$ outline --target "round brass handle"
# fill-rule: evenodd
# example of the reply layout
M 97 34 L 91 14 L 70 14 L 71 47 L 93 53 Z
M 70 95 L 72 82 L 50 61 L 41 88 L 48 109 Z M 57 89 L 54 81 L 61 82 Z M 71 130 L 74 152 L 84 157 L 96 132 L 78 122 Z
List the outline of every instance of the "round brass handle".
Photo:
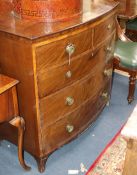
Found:
M 72 73 L 73 72 L 70 71 L 66 72 L 66 76 L 67 78 L 71 78 L 72 77 Z
M 104 75 L 108 77 L 111 77 L 112 75 L 112 69 L 105 69 L 104 71 Z
M 69 106 L 73 105 L 74 101 L 75 100 L 71 97 L 67 97 L 66 100 L 66 104 Z
M 102 96 L 105 100 L 109 100 L 108 99 L 109 96 L 107 92 L 103 92 L 102 95 Z
M 71 43 L 72 44 L 68 44 L 66 47 L 66 51 L 69 55 L 70 56 L 74 53 L 75 49 L 75 45 Z
M 105 50 L 107 51 L 105 52 L 111 52 L 112 51 L 112 47 L 108 46 Z
M 111 25 L 110 23 L 107 27 L 108 30 L 110 30 L 112 26 Z
M 107 106 L 109 106 L 110 97 L 108 93 L 107 92 L 103 92 L 105 93 L 102 93 L 102 97 L 105 101 Z
M 72 125 L 67 125 L 66 128 L 67 132 L 69 133 L 73 132 L 74 128 L 74 126 Z

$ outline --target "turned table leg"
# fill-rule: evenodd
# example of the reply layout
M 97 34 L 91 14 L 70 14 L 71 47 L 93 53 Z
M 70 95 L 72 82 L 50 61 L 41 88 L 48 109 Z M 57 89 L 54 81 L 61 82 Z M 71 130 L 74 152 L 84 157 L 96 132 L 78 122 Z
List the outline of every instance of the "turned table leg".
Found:
M 30 170 L 31 168 L 25 164 L 23 156 L 23 148 L 22 150 L 23 146 L 23 138 L 25 127 L 25 123 L 23 118 L 18 116 L 19 117 L 15 117 L 12 121 L 11 119 L 10 124 L 11 124 L 16 127 L 18 128 L 18 155 L 19 161 L 22 167 L 26 170 Z
M 136 73 L 132 73 L 131 75 L 130 73 L 129 82 L 129 93 L 127 99 L 128 99 L 128 103 L 131 104 L 131 103 L 134 99 L 135 86 L 136 80 Z
M 125 159 L 123 171 L 122 175 L 137 175 L 137 141 L 132 139 L 129 139 L 127 142 L 126 158 Z

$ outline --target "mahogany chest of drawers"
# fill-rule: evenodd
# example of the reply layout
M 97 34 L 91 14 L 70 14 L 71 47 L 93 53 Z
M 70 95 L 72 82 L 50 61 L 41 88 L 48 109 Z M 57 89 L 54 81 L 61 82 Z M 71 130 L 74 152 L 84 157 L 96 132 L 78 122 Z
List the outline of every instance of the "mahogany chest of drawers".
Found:
M 0 14 L 1 21 L 0 22 L 0 69 L 1 72 L 19 80 L 19 85 L 17 86 L 18 94 L 20 115 L 25 119 L 26 125 L 26 129 L 24 141 L 24 149 L 34 156 L 37 161 L 40 172 L 44 171 L 46 160 L 49 154 L 61 146 L 74 138 L 88 127 L 97 117 L 109 100 L 111 91 L 112 69 L 112 61 L 116 29 L 115 28 L 115 21 L 117 6 L 117 2 L 101 1 L 92 2 L 87 0 L 83 2 L 83 14 L 77 19 L 71 21 L 54 23 L 39 23 L 31 21 L 17 19 L 9 14 Z M 9 133 L 17 131 L 14 128 L 4 124 L 0 126 L 0 139 L 6 139 L 16 144 L 17 140 L 17 136 Z

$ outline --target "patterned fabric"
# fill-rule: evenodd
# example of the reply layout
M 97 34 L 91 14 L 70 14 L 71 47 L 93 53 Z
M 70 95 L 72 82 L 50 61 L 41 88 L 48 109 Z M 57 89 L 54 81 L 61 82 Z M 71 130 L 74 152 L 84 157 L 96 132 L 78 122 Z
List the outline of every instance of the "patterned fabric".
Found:
M 119 134 L 114 141 L 105 149 L 104 153 L 100 155 L 97 162 L 95 160 L 94 166 L 92 166 L 87 174 L 88 175 L 122 175 L 122 172 L 124 164 L 126 149 L 126 142 Z

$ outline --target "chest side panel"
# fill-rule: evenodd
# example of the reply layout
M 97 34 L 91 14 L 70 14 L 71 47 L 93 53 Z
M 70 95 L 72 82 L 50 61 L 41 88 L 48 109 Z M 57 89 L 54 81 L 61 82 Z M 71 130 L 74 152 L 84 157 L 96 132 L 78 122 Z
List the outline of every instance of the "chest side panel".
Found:
M 19 110 L 20 116 L 24 118 L 26 123 L 26 128 L 24 140 L 24 146 L 27 151 L 35 155 L 39 155 L 40 154 L 39 141 L 40 139 L 38 133 L 39 128 L 38 126 L 37 113 L 36 100 L 35 87 L 34 74 L 33 63 L 32 50 L 31 43 L 25 40 L 21 40 L 13 38 L 7 35 L 2 35 L 1 33 L 0 38 L 1 42 L 0 43 L 0 72 L 4 74 L 19 80 L 19 84 L 17 85 L 17 89 L 19 104 Z M 7 129 L 4 128 L 7 126 L 1 125 L 0 130 L 1 135 L 6 138 L 13 142 L 16 142 L 16 133 L 14 137 L 11 133 L 16 132 L 13 127 L 12 129 L 9 125 Z

